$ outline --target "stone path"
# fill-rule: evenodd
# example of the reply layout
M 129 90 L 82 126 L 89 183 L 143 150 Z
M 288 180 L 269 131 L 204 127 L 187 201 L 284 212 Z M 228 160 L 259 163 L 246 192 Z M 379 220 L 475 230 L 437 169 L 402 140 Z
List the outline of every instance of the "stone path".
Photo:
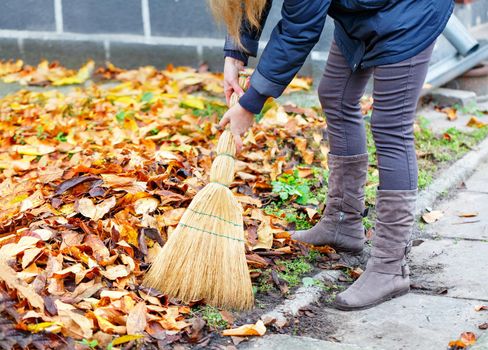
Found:
M 475 311 L 475 306 L 488 305 L 488 163 L 484 163 L 453 195 L 436 205 L 434 209 L 444 211 L 444 216 L 434 224 L 425 226 L 422 236 L 418 239 L 409 256 L 414 290 L 410 294 L 368 310 L 353 312 L 344 312 L 326 308 L 320 316 L 327 319 L 328 323 L 334 325 L 334 329 L 328 337 L 329 341 L 284 335 L 271 335 L 242 344 L 239 348 L 267 350 L 282 349 L 336 350 L 371 349 L 446 349 L 449 341 L 457 339 L 462 332 L 471 331 L 480 337 L 476 349 L 488 350 L 488 332 L 479 330 L 478 325 L 488 322 L 488 311 Z M 473 217 L 462 217 L 461 214 L 473 214 Z

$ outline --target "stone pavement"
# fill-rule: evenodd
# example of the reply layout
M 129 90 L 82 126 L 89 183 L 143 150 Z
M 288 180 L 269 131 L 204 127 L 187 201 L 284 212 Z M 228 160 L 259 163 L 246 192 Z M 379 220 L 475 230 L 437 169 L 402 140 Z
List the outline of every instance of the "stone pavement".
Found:
M 484 163 L 453 195 L 437 204 L 433 209 L 444 211 L 444 216 L 434 224 L 425 226 L 422 235 L 417 239 L 409 257 L 412 274 L 413 291 L 408 295 L 388 302 L 368 310 L 353 312 L 343 312 L 328 308 L 320 315 L 334 326 L 334 330 L 328 336 L 329 341 L 283 335 L 270 335 L 241 345 L 242 349 L 282 350 L 303 349 L 345 350 L 364 349 L 446 349 L 449 341 L 457 339 L 462 332 L 469 331 L 474 332 L 479 338 L 476 350 L 488 350 L 488 332 L 479 329 L 478 325 L 488 322 L 488 311 L 475 311 L 475 306 L 488 305 L 488 163 Z M 465 218 L 461 214 L 470 214 L 475 216 Z

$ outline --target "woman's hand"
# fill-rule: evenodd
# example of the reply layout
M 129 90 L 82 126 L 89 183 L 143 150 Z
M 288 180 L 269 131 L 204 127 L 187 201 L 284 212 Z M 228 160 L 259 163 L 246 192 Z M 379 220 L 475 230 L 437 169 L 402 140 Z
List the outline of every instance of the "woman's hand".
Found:
M 254 114 L 248 111 L 244 108 L 238 103 L 237 103 L 227 111 L 218 125 L 222 128 L 230 122 L 230 130 L 234 137 L 238 154 L 241 151 L 243 144 L 241 137 L 252 125 L 254 121 Z
M 236 92 L 239 97 L 244 93 L 243 89 L 239 86 L 239 72 L 244 70 L 244 63 L 237 59 L 230 57 L 226 57 L 224 67 L 224 91 L 226 99 L 227 104 L 230 108 L 230 98 L 232 93 Z

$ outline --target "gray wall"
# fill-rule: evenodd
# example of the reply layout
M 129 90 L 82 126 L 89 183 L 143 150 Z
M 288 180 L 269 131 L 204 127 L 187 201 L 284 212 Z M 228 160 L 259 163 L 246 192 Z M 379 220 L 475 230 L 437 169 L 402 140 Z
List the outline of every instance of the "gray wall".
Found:
M 59 60 L 62 64 L 72 67 L 78 67 L 90 57 L 101 64 L 108 60 L 117 65 L 128 68 L 148 64 L 163 67 L 169 63 L 196 66 L 205 61 L 214 69 L 220 69 L 223 63 L 222 50 L 224 32 L 214 24 L 205 0 L 0 0 L 0 55 L 1 59 L 20 58 L 30 64 L 36 64 L 42 57 L 51 60 Z M 323 66 L 332 37 L 333 23 L 329 18 L 320 41 L 302 71 L 303 75 L 318 75 Z M 488 0 L 475 0 L 472 4 L 458 6 L 456 11 L 464 23 L 469 26 L 482 24 L 488 22 Z M 281 0 L 275 0 L 268 22 L 265 27 L 261 47 L 265 44 L 270 32 L 280 17 Z M 437 50 L 441 57 L 443 52 Z

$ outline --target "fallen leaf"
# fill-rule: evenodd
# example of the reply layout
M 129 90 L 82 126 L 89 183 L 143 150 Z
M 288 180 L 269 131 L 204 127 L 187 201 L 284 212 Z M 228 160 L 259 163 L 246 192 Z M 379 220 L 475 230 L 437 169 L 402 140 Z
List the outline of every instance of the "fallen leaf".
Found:
M 469 218 L 478 216 L 480 214 L 477 212 L 463 212 L 458 214 L 459 217 Z
M 144 302 L 140 302 L 130 311 L 127 317 L 127 321 L 126 325 L 128 334 L 138 334 L 143 332 L 147 324 L 146 317 L 147 310 Z
M 225 336 L 263 336 L 266 332 L 266 327 L 263 322 L 262 320 L 258 320 L 255 324 L 248 324 L 241 326 L 237 328 L 224 330 L 222 334 Z
M 14 270 L 0 262 L 0 280 L 3 280 L 11 289 L 16 289 L 19 295 L 24 298 L 35 308 L 42 310 L 44 310 L 44 302 L 41 296 L 37 294 L 31 286 L 20 280 L 17 277 Z
M 312 208 L 305 208 L 306 213 L 310 220 L 312 220 L 315 215 L 317 214 L 317 210 Z
M 159 202 L 156 198 L 150 197 L 144 197 L 146 198 L 141 198 L 137 200 L 134 204 L 134 207 L 136 214 L 149 214 L 153 212 L 158 208 Z
M 476 341 L 476 336 L 474 333 L 470 332 L 463 332 L 460 336 L 460 340 L 465 344 L 469 346 L 469 345 L 473 345 Z
M 87 198 L 83 198 L 79 200 L 78 205 L 78 211 L 84 216 L 92 219 L 96 221 L 100 219 L 110 211 L 110 209 L 114 207 L 116 203 L 115 197 L 110 197 L 109 199 L 105 200 L 100 203 L 96 205 L 93 203 L 91 199 Z
M 488 306 L 486 305 L 480 305 L 475 307 L 475 311 L 479 312 L 480 311 L 484 310 L 488 310 Z
M 472 116 L 466 125 L 469 127 L 473 127 L 480 128 L 484 127 L 488 125 L 488 123 L 481 121 L 477 118 L 474 116 Z
M 145 337 L 141 334 L 131 334 L 129 335 L 125 335 L 117 338 L 112 341 L 112 345 L 116 346 L 122 344 L 135 340 Z
M 437 210 L 433 210 L 431 211 L 426 213 L 422 215 L 422 218 L 426 223 L 431 224 L 439 220 L 444 215 L 442 211 Z

